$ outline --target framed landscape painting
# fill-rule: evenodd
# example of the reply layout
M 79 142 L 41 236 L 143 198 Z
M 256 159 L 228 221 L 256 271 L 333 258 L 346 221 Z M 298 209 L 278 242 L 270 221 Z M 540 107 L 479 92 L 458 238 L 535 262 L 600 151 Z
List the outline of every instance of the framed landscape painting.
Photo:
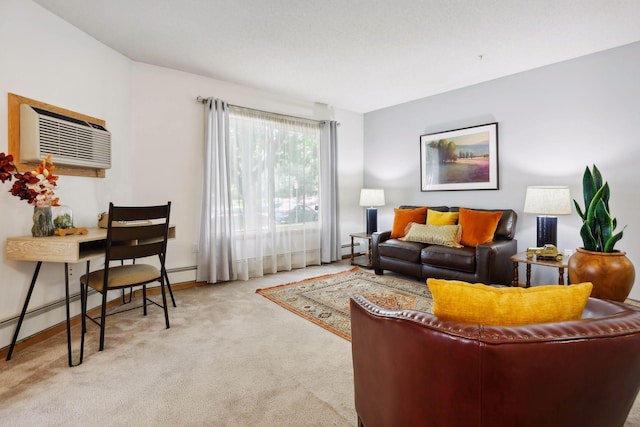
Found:
M 466 190 L 498 190 L 498 122 L 420 136 L 421 191 Z

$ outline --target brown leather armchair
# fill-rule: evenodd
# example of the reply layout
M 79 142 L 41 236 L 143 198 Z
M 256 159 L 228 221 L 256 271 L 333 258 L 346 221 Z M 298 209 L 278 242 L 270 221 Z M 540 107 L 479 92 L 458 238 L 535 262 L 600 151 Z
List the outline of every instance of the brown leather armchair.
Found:
M 447 322 L 427 313 L 407 310 L 397 311 L 382 309 L 359 295 L 351 299 L 351 326 L 356 408 L 359 426 L 369 427 L 420 426 L 468 427 L 527 426 L 544 427 L 589 426 L 623 426 L 640 387 L 640 311 L 629 305 L 590 298 L 581 319 L 577 321 L 510 327 L 501 327 Z

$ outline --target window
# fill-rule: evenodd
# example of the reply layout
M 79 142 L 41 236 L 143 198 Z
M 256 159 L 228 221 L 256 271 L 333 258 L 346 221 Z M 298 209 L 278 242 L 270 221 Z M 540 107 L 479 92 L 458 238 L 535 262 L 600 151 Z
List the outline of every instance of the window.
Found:
M 203 191 L 203 212 L 199 247 L 197 280 L 212 282 L 259 277 L 265 274 L 320 264 L 323 257 L 329 262 L 339 258 L 340 249 L 337 216 L 337 184 L 333 162 L 337 140 L 335 122 L 318 122 L 229 105 L 222 100 L 209 98 L 206 105 L 205 140 L 205 175 Z M 321 252 L 321 241 L 326 242 Z
M 319 154 L 320 125 L 316 122 L 231 106 L 229 110 L 230 168 L 230 182 L 232 202 L 232 227 L 237 230 L 253 231 L 266 230 L 276 227 L 299 227 L 318 222 Z

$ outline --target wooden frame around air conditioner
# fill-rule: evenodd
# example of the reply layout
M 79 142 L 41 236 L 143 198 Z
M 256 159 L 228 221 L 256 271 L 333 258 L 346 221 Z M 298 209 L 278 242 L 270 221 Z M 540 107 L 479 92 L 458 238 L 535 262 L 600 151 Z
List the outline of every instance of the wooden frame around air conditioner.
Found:
M 23 172 L 32 169 L 35 165 L 33 164 L 21 163 L 20 158 L 20 104 L 26 104 L 80 119 L 106 127 L 106 121 L 51 105 L 46 103 L 9 93 L 8 96 L 8 153 L 13 155 L 15 163 L 19 171 Z M 99 169 L 84 167 L 72 167 L 56 165 L 55 174 L 62 175 L 83 176 L 101 178 L 105 178 L 105 169 Z M 55 165 L 55 158 L 53 160 Z

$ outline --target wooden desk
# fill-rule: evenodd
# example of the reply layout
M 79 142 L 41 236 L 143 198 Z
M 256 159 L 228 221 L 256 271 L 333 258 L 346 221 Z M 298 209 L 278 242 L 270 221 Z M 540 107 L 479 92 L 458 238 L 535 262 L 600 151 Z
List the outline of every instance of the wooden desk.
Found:
M 6 238 L 6 256 L 8 260 L 23 261 L 69 263 L 77 263 L 91 260 L 104 256 L 105 245 L 107 234 L 107 228 L 89 228 L 87 235 L 75 235 L 40 237 L 24 236 Z M 169 238 L 175 238 L 175 226 L 169 226 Z
M 77 263 L 98 258 L 104 255 L 104 245 L 108 230 L 100 228 L 89 228 L 87 235 L 75 235 L 40 237 L 24 236 L 7 238 L 5 250 L 7 259 L 18 261 L 53 262 L 61 263 Z
M 65 286 L 67 326 L 68 356 L 69 367 L 82 363 L 83 355 L 84 333 L 82 333 L 79 363 L 74 365 L 72 359 L 69 300 L 70 302 L 68 264 L 86 262 L 86 274 L 88 274 L 91 260 L 104 257 L 107 234 L 107 228 L 89 228 L 87 235 L 77 235 L 38 237 L 28 236 L 12 237 L 6 238 L 5 252 L 8 260 L 21 261 L 35 261 L 36 265 L 34 272 L 7 356 L 6 361 L 10 360 L 18 337 L 41 266 L 43 262 L 65 263 Z M 165 270 L 165 277 L 174 307 L 175 302 Z M 170 226 L 169 237 L 175 237 L 175 226 Z M 81 304 L 86 304 L 86 297 L 83 293 L 81 288 Z M 85 320 L 83 317 L 83 329 Z
M 518 274 L 518 264 L 522 262 L 526 264 L 526 287 L 530 287 L 531 271 L 531 265 L 538 265 L 547 267 L 558 268 L 559 275 L 558 282 L 560 285 L 564 285 L 564 272 L 565 268 L 568 268 L 568 260 L 564 258 L 558 261 L 557 260 L 537 259 L 535 256 L 531 258 L 527 258 L 527 252 L 522 252 L 509 257 L 514 263 L 514 274 L 512 286 L 518 286 L 519 279 Z

